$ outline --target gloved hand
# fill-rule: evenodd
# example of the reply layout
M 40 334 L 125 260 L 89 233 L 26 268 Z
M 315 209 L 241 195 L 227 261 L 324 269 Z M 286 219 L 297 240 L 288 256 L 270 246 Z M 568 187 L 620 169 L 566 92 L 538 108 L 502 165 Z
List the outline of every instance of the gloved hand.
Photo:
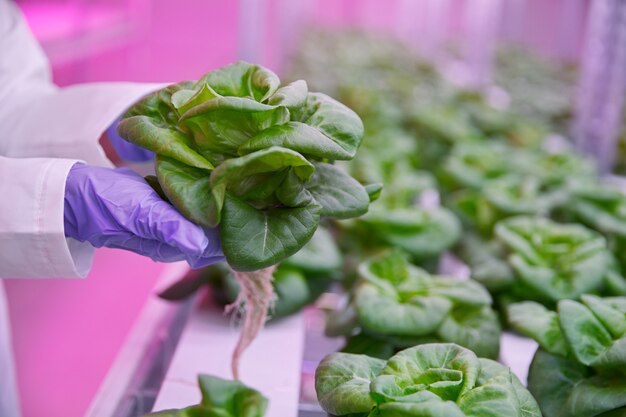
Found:
M 205 229 L 192 223 L 181 215 L 175 208 L 165 201 L 137 174 L 126 168 L 115 169 L 96 167 L 77 163 L 71 168 L 66 182 L 64 211 L 65 235 L 82 242 L 88 241 L 94 246 L 126 249 L 149 257 L 156 261 L 169 262 L 185 260 L 195 269 L 218 262 L 224 259 L 216 229 Z
M 117 118 L 109 127 L 106 131 L 106 134 L 110 143 L 120 158 L 125 161 L 136 162 L 145 162 L 153 160 L 154 156 L 153 152 L 135 145 L 121 138 L 117 132 L 117 126 L 121 118 Z

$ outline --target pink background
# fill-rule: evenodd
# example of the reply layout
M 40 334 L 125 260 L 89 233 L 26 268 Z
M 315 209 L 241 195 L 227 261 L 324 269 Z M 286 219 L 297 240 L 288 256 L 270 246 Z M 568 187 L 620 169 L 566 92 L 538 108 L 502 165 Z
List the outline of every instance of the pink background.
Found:
M 142 257 L 116 250 L 99 250 L 91 274 L 85 280 L 7 280 L 6 284 L 14 333 L 14 341 L 24 417 L 79 417 L 84 414 L 147 297 L 153 296 L 151 290 L 162 266 Z M 84 82 L 118 80 L 143 81 L 174 81 L 197 78 L 205 72 L 233 61 L 238 57 L 238 0 L 22 0 L 20 4 L 35 32 L 53 58 L 55 82 L 62 85 Z M 416 15 L 402 18 L 399 7 L 403 0 L 267 0 L 268 8 L 256 18 L 263 33 L 255 38 L 259 62 L 280 70 L 286 48 L 295 45 L 298 30 L 311 20 L 331 26 L 361 25 L 402 35 L 414 45 L 424 44 L 430 35 L 424 22 L 429 19 L 426 6 L 434 1 L 414 0 L 424 6 Z M 528 0 L 522 15 L 506 8 L 499 32 L 502 37 L 522 41 L 550 53 L 566 57 L 575 57 L 579 50 L 584 14 L 589 0 Z M 446 37 L 463 35 L 462 13 L 468 0 L 448 0 L 448 14 L 443 22 Z M 297 4 L 298 24 L 277 13 L 289 3 Z M 575 5 L 582 9 L 582 14 L 574 14 L 568 22 L 558 20 L 565 7 Z M 85 45 L 84 40 L 101 33 L 108 34 Z

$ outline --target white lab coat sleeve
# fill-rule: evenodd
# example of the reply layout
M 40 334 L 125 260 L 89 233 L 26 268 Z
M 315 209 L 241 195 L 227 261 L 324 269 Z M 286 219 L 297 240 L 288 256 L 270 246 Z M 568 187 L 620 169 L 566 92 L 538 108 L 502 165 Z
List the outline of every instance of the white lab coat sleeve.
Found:
M 0 277 L 27 277 L 31 278 L 44 277 L 84 277 L 90 268 L 94 250 L 91 245 L 66 238 L 64 234 L 64 199 L 66 178 L 71 167 L 78 161 L 74 160 L 53 158 L 8 158 L 0 156 L 0 194 L 3 199 L 0 212 Z
M 6 0 L 0 0 L 0 104 L 0 155 L 19 158 L 48 157 L 79 159 L 91 164 L 106 166 L 110 164 L 98 142 L 102 134 L 116 118 L 141 97 L 159 88 L 163 84 L 103 83 L 85 84 L 62 88 L 56 87 L 51 81 L 49 65 L 40 47 L 27 26 L 17 6 Z
M 52 83 L 47 59 L 28 28 L 20 11 L 12 1 L 0 0 L 0 194 L 3 200 L 0 204 L 0 277 L 77 277 L 86 275 L 94 252 L 90 245 L 64 238 L 63 207 L 65 180 L 71 166 L 78 160 L 94 165 L 111 166 L 99 144 L 100 136 L 121 113 L 141 97 L 163 86 L 154 84 L 118 83 L 98 83 L 59 88 Z

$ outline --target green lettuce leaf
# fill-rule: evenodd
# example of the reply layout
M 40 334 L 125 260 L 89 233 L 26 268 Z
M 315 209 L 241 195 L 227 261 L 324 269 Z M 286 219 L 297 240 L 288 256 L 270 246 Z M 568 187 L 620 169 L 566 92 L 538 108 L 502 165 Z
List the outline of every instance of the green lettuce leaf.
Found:
M 223 216 L 220 227 L 220 235 L 223 251 L 231 266 L 237 270 L 246 271 L 256 270 L 274 265 L 294 254 L 310 240 L 318 226 L 321 208 L 316 205 L 294 208 L 279 208 L 260 211 L 233 196 L 226 194 L 223 210 Z
M 370 382 L 378 375 L 385 365 L 385 361 L 361 355 L 356 355 L 344 353 L 334 353 L 324 358 L 316 370 L 315 382 L 317 396 L 321 406 L 329 413 L 337 416 L 356 413 L 369 413 L 375 405 L 370 396 Z
M 605 239 L 596 233 L 580 225 L 574 224 L 559 224 L 545 218 L 533 217 L 515 217 L 498 222 L 495 231 L 498 239 L 504 243 L 511 252 L 508 260 L 515 273 L 518 285 L 526 292 L 532 292 L 538 301 L 555 302 L 561 299 L 576 299 L 585 293 L 599 290 L 603 285 L 610 258 Z
M 439 276 L 433 276 L 409 263 L 401 253 L 396 251 L 388 253 L 371 261 L 362 263 L 358 268 L 361 279 L 352 290 L 350 307 L 346 310 L 355 312 L 352 327 L 360 328 L 363 333 L 378 340 L 384 341 L 400 348 L 430 341 L 438 341 L 458 343 L 489 357 L 497 357 L 499 349 L 500 324 L 495 313 L 491 308 L 492 299 L 488 292 L 476 281 L 465 281 Z
M 248 387 L 237 381 L 231 381 L 208 375 L 199 375 L 198 380 L 202 397 L 200 404 L 179 410 L 167 410 L 149 414 L 143 417 L 259 417 L 263 417 L 266 411 L 268 402 L 266 398 L 257 391 Z
M 327 356 L 320 365 L 316 374 L 317 395 L 324 410 L 334 416 L 347 416 L 351 415 L 397 417 L 462 417 L 467 416 L 478 417 L 493 416 L 541 417 L 538 405 L 530 394 L 508 368 L 488 359 L 479 359 L 473 352 L 454 344 L 441 344 L 433 343 L 413 347 L 399 352 L 386 361 L 361 355 L 340 353 Z
M 163 191 L 173 205 L 187 218 L 200 225 L 210 227 L 213 223 L 210 218 L 210 214 L 215 210 L 215 204 L 210 192 L 210 178 L 205 171 L 185 164 L 178 161 L 161 155 L 157 155 L 155 163 L 156 174 L 160 185 Z
M 509 319 L 514 321 L 516 327 L 537 340 L 541 347 L 536 353 L 529 371 L 528 387 L 535 396 L 546 417 L 577 417 L 617 415 L 626 408 L 626 382 L 624 370 L 626 363 L 626 297 L 604 298 L 591 295 L 583 295 L 580 302 L 569 300 L 562 300 L 558 303 L 556 312 L 551 312 L 536 303 L 524 303 L 509 307 Z

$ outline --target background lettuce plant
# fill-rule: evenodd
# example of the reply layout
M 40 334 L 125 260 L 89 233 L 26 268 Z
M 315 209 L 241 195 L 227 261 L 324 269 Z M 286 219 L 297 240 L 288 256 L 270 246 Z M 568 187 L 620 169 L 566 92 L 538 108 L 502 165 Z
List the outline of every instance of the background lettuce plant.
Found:
M 237 381 L 226 380 L 214 376 L 204 375 L 199 375 L 198 382 L 202 396 L 202 398 L 199 404 L 182 409 L 176 410 L 167 410 L 149 414 L 143 417 L 245 417 L 264 417 L 268 402 L 266 398 L 257 391 L 244 385 Z
M 323 94 L 309 92 L 306 83 L 301 80 L 281 87 L 279 78 L 268 69 L 242 61 L 208 73 L 196 82 L 182 82 L 151 94 L 131 108 L 119 122 L 118 131 L 122 137 L 155 153 L 156 174 L 161 191 L 180 212 L 199 225 L 210 227 L 219 226 L 223 251 L 242 290 L 238 301 L 245 302 L 248 310 L 244 320 L 242 335 L 233 355 L 233 372 L 236 376 L 239 356 L 252 341 L 264 323 L 267 310 L 274 297 L 270 279 L 275 265 L 296 252 L 313 236 L 321 217 L 348 218 L 367 213 L 370 200 L 367 190 L 353 178 L 331 163 L 336 160 L 348 160 L 354 157 L 362 139 L 363 125 L 359 117 L 344 105 Z
M 509 322 L 515 330 L 536 340 L 540 347 L 535 354 L 529 373 L 528 387 L 537 400 L 545 417 L 566 417 L 623 416 L 626 412 L 626 297 L 611 297 L 603 298 L 591 295 L 583 295 L 580 301 L 563 300 L 558 303 L 556 311 L 551 311 L 536 302 L 527 302 L 510 305 L 508 309 Z
M 480 417 L 541 417 L 540 409 L 532 396 L 509 369 L 492 360 L 479 358 L 472 352 L 455 344 L 437 344 L 433 343 L 413 347 L 397 353 L 387 361 L 366 356 L 344 353 L 331 354 L 322 361 L 316 372 L 316 390 L 319 401 L 325 411 L 334 416 L 369 417 L 461 417 L 465 416 Z
M 509 276 L 505 276 L 506 283 L 501 283 L 505 290 L 507 297 L 519 300 L 535 300 L 551 306 L 561 299 L 576 299 L 586 293 L 606 293 L 612 286 L 607 282 L 611 279 L 624 280 L 620 277 L 611 277 L 611 254 L 607 247 L 606 240 L 599 234 L 579 224 L 561 224 L 545 218 L 521 216 L 507 219 L 498 223 L 495 228 L 495 234 L 505 248 L 506 261 L 513 272 L 513 281 Z
M 500 325 L 496 314 L 491 308 L 491 296 L 478 282 L 431 275 L 409 263 L 401 253 L 396 251 L 374 260 L 359 265 L 360 280 L 352 290 L 350 303 L 345 310 L 330 318 L 327 333 L 334 335 L 342 334 L 349 337 L 345 350 L 356 353 L 366 353 L 386 358 L 398 349 L 429 342 L 453 342 L 471 349 L 481 356 L 497 358 L 499 349 Z

